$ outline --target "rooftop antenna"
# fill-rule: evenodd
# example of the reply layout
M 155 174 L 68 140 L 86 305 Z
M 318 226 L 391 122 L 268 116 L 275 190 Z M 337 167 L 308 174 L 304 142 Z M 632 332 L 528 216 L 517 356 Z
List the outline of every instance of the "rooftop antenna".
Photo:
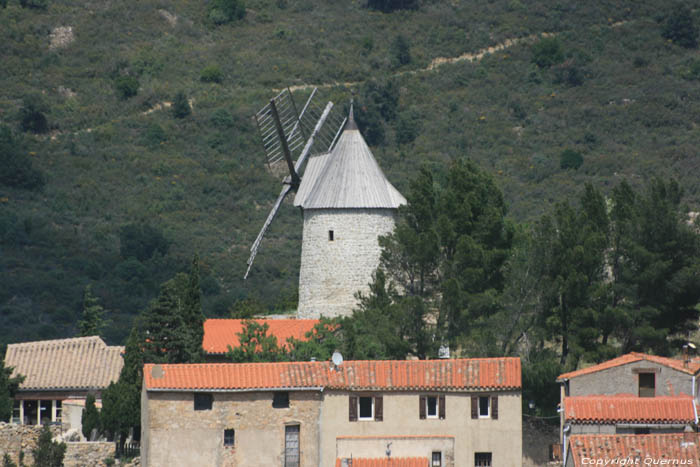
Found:
M 282 188 L 276 200 L 251 248 L 251 253 L 247 263 L 247 269 L 243 279 L 247 279 L 266 231 L 277 214 L 286 196 L 292 190 L 296 192 L 301 182 L 301 172 L 307 157 L 312 152 L 323 152 L 331 150 L 344 126 L 346 119 L 337 112 L 333 112 L 335 106 L 329 100 L 322 109 L 314 100 L 318 88 L 313 89 L 302 110 L 298 112 L 290 89 L 286 88 L 273 98 L 254 117 L 265 152 L 266 162 L 269 169 L 285 160 L 288 174 L 282 181 Z

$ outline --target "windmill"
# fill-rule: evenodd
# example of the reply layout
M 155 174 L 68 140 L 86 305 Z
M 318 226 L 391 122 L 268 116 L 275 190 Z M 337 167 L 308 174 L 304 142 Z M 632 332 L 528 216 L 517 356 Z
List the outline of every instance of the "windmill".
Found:
M 297 191 L 301 182 L 301 173 L 304 163 L 311 152 L 325 152 L 330 151 L 344 126 L 346 119 L 337 112 L 333 111 L 335 107 L 330 101 L 322 108 L 314 101 L 318 88 L 313 89 L 302 110 L 298 112 L 290 89 L 286 88 L 277 95 L 254 116 L 265 152 L 266 162 L 269 168 L 285 162 L 289 173 L 282 181 L 282 188 L 275 202 L 251 248 L 251 253 L 247 263 L 247 269 L 243 279 L 247 279 L 265 233 L 277 214 L 286 196 L 292 191 Z

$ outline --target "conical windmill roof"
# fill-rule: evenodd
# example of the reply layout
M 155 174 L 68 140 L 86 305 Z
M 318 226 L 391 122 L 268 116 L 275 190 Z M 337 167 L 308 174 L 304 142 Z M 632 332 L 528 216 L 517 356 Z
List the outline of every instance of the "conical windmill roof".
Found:
M 294 206 L 300 206 L 304 209 L 342 208 L 397 208 L 401 205 L 406 204 L 406 200 L 386 178 L 357 127 L 351 112 L 347 125 L 331 153 L 310 158 L 294 202 Z

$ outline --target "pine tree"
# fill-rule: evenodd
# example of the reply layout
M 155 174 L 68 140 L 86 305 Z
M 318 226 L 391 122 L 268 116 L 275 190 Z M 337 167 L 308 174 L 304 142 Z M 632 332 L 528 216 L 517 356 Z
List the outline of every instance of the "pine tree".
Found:
M 192 261 L 186 288 L 183 299 L 183 320 L 186 331 L 187 340 L 186 344 L 188 357 L 188 362 L 195 363 L 202 361 L 203 355 L 202 349 L 204 317 L 202 310 L 201 299 L 199 257 L 195 255 Z
M 93 430 L 96 430 L 96 434 L 99 436 L 101 427 L 100 420 L 100 414 L 95 404 L 95 398 L 94 394 L 88 394 L 83 412 L 81 418 L 82 432 L 84 436 L 88 441 L 92 441 Z
M 104 311 L 103 306 L 99 305 L 98 300 L 92 293 L 90 285 L 87 285 L 84 292 L 83 308 L 81 320 L 78 323 L 79 337 L 96 336 L 101 336 L 104 325 Z
M 48 425 L 44 425 L 41 431 L 36 448 L 32 452 L 35 467 L 62 467 L 65 454 L 67 447 L 65 443 L 59 443 L 52 440 L 52 434 Z
M 19 376 L 11 377 L 13 367 L 4 367 L 4 358 L 5 352 L 4 348 L 0 348 L 0 421 L 9 422 L 12 414 L 14 395 L 22 381 L 24 380 L 24 376 Z
M 186 117 L 190 115 L 191 111 L 191 107 L 189 102 L 185 93 L 181 91 L 177 93 L 174 99 L 172 106 L 172 111 L 175 118 L 181 119 Z

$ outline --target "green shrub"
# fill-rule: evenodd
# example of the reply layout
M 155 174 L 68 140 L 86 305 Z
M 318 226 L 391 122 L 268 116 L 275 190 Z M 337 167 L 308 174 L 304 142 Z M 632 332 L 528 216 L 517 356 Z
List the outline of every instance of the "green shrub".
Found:
M 46 9 L 48 5 L 48 1 L 46 0 L 20 0 L 20 6 L 24 8 L 42 9 Z
M 212 115 L 210 119 L 211 123 L 216 127 L 221 128 L 231 128 L 234 124 L 234 120 L 231 114 L 228 110 L 222 108 L 216 110 Z
M 3 457 L 3 462 L 2 466 L 5 467 L 17 467 L 17 464 L 12 461 L 9 455 L 10 454 L 5 453 Z
M 36 189 L 42 187 L 45 182 L 43 174 L 32 167 L 32 163 L 23 144 L 13 136 L 12 131 L 7 126 L 0 126 L 0 184 L 17 188 L 32 189 Z
M 167 140 L 166 134 L 162 127 L 156 123 L 151 123 L 147 128 L 144 137 L 146 145 L 152 147 L 156 147 Z
M 209 18 L 214 24 L 219 25 L 228 23 L 236 20 L 240 20 L 244 18 L 246 13 L 245 5 L 243 0 L 211 0 L 210 7 Z
M 47 119 L 45 114 L 49 109 L 40 94 L 30 94 L 23 99 L 23 104 L 19 113 L 20 126 L 23 131 L 36 133 L 38 134 L 47 132 L 49 128 Z
M 412 9 L 414 10 L 418 8 L 418 0 L 368 0 L 366 6 L 371 9 L 378 10 L 387 13 L 397 10 L 408 9 Z
M 700 80 L 700 60 L 692 60 L 688 65 L 688 66 L 681 74 L 682 77 L 687 80 Z
M 542 39 L 531 47 L 532 55 L 532 62 L 541 68 L 548 68 L 552 66 L 563 62 L 565 57 L 563 49 L 560 43 L 556 37 L 550 37 Z
M 561 169 L 572 169 L 576 170 L 581 167 L 584 161 L 582 154 L 580 152 L 569 149 L 565 149 L 560 155 L 560 165 Z
M 396 142 L 400 145 L 412 143 L 419 134 L 420 126 L 420 117 L 415 111 L 408 111 L 410 112 L 405 112 L 399 115 L 396 121 Z
M 221 83 L 223 79 L 223 73 L 218 65 L 209 65 L 203 69 L 200 76 L 200 80 L 203 82 L 217 83 Z
M 680 46 L 687 48 L 695 48 L 698 44 L 698 28 L 694 22 L 691 10 L 685 4 L 677 4 L 672 8 L 670 13 L 666 20 L 662 30 L 662 36 L 667 39 Z
M 132 76 L 118 76 L 115 81 L 115 89 L 117 94 L 120 99 L 125 100 L 138 94 L 139 84 L 138 79 Z
M 191 108 L 187 97 L 183 91 L 177 93 L 174 99 L 172 107 L 173 117 L 181 119 L 187 117 L 191 112 Z
M 574 60 L 568 60 L 563 63 L 554 67 L 553 68 L 555 76 L 555 83 L 562 84 L 573 87 L 582 85 L 584 81 L 584 74 L 582 69 L 576 64 Z
M 60 467 L 63 465 L 63 461 L 67 447 L 65 443 L 59 443 L 52 440 L 52 434 L 48 425 L 44 425 L 41 431 L 36 448 L 31 451 L 34 458 L 34 465 L 37 467 Z
M 149 260 L 157 251 L 164 256 L 169 248 L 169 242 L 166 240 L 161 231 L 149 225 L 143 224 L 130 224 L 121 228 L 119 233 L 120 243 L 120 253 L 122 257 L 126 259 L 132 257 L 140 261 Z
M 100 425 L 100 415 L 98 410 L 95 405 L 95 398 L 94 394 L 88 394 L 85 404 L 85 407 L 81 416 L 82 432 L 86 439 L 89 441 L 93 440 L 92 436 L 93 430 L 96 430 L 99 437 Z
M 402 35 L 398 35 L 394 40 L 391 45 L 390 49 L 391 53 L 391 60 L 394 67 L 396 68 L 400 66 L 409 64 L 412 59 L 410 53 L 410 46 L 407 39 Z

